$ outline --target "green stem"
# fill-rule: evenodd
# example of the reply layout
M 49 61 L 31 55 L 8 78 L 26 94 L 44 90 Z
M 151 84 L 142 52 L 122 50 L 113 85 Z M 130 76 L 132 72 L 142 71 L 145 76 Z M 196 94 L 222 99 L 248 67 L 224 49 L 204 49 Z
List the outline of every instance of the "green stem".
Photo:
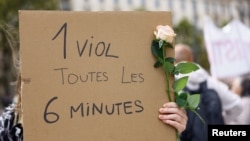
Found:
M 169 80 L 169 76 L 168 72 L 165 72 L 165 74 L 166 78 L 165 78 L 167 82 L 166 86 L 167 84 L 167 91 L 166 89 L 168 97 L 168 98 L 171 103 L 172 100 L 170 94 L 170 85 L 169 87 L 170 83 Z
M 202 122 L 204 126 L 206 124 L 204 120 L 203 119 L 196 110 L 190 110 L 195 113 Z
M 180 136 L 180 135 L 177 130 L 176 128 L 176 133 L 177 141 L 181 141 Z
M 170 85 L 169 76 L 172 75 L 168 73 L 170 72 L 164 70 L 166 82 L 167 90 L 166 90 L 169 101 L 172 102 L 171 94 Z M 163 61 L 163 67 L 166 63 L 165 57 L 166 55 L 166 47 L 163 47 L 162 45 L 162 51 L 163 59 L 162 57 Z M 180 138 L 180 136 L 176 128 L 176 133 L 177 141 L 181 141 Z
M 169 73 L 168 72 L 164 70 L 165 74 L 166 83 L 167 87 L 167 91 L 166 89 L 167 93 L 167 94 L 169 101 L 172 101 L 170 94 L 170 85 L 169 87 L 170 83 L 169 78 Z M 163 61 L 163 65 L 165 65 L 166 61 L 165 62 L 166 51 L 166 47 L 162 46 L 161 49 L 162 47 L 162 51 L 163 59 L 162 57 Z

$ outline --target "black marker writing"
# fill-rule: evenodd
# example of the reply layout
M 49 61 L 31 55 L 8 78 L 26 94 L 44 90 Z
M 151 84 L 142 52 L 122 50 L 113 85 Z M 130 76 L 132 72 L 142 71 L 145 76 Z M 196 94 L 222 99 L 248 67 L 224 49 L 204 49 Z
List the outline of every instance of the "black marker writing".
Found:
M 83 39 L 83 44 L 81 45 L 79 40 L 75 40 L 77 49 L 78 49 L 78 53 L 79 57 L 85 56 L 84 55 L 84 53 L 88 54 L 88 57 L 95 56 L 99 57 L 100 56 L 116 58 L 119 58 L 119 56 L 112 54 L 110 50 L 111 46 L 111 43 L 106 43 L 103 41 L 96 41 L 94 40 L 94 36 L 91 36 L 91 39 Z M 67 34 L 68 28 L 67 23 L 64 23 L 52 39 L 53 40 L 57 39 L 60 34 L 63 34 L 63 58 L 66 59 L 67 59 Z

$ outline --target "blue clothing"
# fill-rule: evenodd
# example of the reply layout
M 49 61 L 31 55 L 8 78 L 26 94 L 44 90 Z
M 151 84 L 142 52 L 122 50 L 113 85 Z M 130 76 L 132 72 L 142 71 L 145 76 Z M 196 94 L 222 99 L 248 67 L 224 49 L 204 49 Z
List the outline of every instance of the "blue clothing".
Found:
M 181 141 L 207 141 L 208 139 L 208 129 L 207 125 L 220 125 L 224 124 L 224 120 L 222 114 L 222 108 L 221 101 L 216 91 L 212 89 L 208 89 L 206 81 L 201 83 L 199 89 L 195 91 L 185 88 L 185 91 L 189 92 L 191 94 L 201 94 L 201 100 L 199 106 L 199 110 L 197 111 L 201 117 L 205 120 L 205 124 L 203 124 L 203 123 L 199 117 L 194 113 L 190 111 L 187 111 L 188 120 L 187 124 L 186 129 L 182 134 L 181 137 Z

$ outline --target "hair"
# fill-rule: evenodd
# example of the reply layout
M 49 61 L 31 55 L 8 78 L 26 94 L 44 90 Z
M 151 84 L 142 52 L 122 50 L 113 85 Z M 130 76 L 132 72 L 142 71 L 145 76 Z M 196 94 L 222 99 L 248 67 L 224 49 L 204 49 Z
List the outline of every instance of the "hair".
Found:
M 16 76 L 16 82 L 12 82 L 11 85 L 16 85 L 15 90 L 14 97 L 12 101 L 14 102 L 12 102 L 15 106 L 15 119 L 14 121 L 18 123 L 22 123 L 23 116 L 22 103 L 22 84 L 21 69 L 21 65 L 20 61 L 19 52 L 18 43 L 11 43 L 15 41 L 14 40 L 12 36 L 10 35 L 9 34 L 10 38 L 9 36 L 10 45 L 9 46 L 11 50 L 11 54 L 13 63 L 13 66 L 15 70 Z

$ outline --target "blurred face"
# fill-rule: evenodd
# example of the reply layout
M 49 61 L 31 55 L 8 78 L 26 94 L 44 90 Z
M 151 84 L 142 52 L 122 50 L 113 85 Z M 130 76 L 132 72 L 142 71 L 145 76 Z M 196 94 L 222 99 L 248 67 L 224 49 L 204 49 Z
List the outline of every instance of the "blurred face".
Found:
M 232 85 L 231 90 L 235 93 L 239 95 L 241 95 L 242 89 L 242 87 L 240 83 L 241 83 L 241 79 L 240 78 L 236 78 L 233 82 Z
M 178 63 L 184 61 L 193 62 L 193 56 L 192 51 L 188 46 L 180 44 L 176 44 L 178 45 L 175 45 L 175 59 L 176 59 L 175 63 Z

